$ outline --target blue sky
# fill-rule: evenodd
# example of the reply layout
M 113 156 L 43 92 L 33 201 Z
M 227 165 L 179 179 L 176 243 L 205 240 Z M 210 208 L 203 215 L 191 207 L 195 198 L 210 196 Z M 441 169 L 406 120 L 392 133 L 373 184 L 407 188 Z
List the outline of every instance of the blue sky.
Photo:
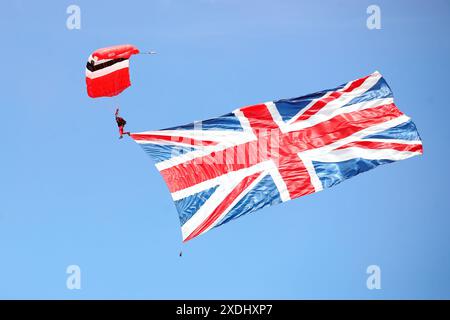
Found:
M 10 0 L 2 4 L 0 26 L 2 41 L 2 132 L 0 232 L 0 298 L 56 298 L 60 299 L 105 298 L 246 298 L 291 299 L 314 298 L 450 298 L 450 210 L 446 146 L 450 138 L 448 98 L 450 7 L 449 1 L 221 1 L 130 1 L 116 6 L 107 1 L 48 1 L 41 3 Z M 217 116 L 241 106 L 281 98 L 292 97 L 332 87 L 370 73 L 378 69 L 391 85 L 398 107 L 415 121 L 424 143 L 424 155 L 377 168 L 330 189 L 263 210 L 212 231 L 182 246 L 177 212 L 162 178 L 142 150 L 128 139 L 118 140 L 112 110 L 119 103 L 130 128 L 135 131 L 163 128 Z M 89 99 L 85 93 L 84 66 L 89 53 L 98 47 L 131 42 L 141 48 L 158 50 L 158 56 L 138 56 L 132 59 L 132 87 L 115 99 Z M 66 7 L 73 3 L 81 7 L 81 30 L 66 29 Z M 66 289 L 66 266 L 74 264 L 81 266 L 81 290 Z M 381 7 L 382 30 L 368 30 L 366 8 L 373 3 Z M 380 265 L 382 290 L 366 289 L 366 267 Z M 177 256 L 183 246 L 184 257 Z

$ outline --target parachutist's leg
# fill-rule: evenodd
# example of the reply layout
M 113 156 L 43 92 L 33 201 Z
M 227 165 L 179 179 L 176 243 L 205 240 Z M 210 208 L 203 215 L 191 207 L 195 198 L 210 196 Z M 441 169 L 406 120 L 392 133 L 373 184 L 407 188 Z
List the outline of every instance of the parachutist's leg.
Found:
M 122 139 L 123 138 L 124 130 L 123 126 L 119 126 L 119 132 L 120 136 L 119 139 Z

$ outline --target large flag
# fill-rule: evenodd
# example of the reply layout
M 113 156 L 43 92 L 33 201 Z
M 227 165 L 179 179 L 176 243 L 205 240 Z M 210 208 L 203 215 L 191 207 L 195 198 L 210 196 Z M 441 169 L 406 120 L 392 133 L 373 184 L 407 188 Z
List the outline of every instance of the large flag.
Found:
M 178 211 L 182 230 L 183 241 L 187 241 L 213 228 L 261 208 L 283 202 L 328 188 L 360 173 L 390 162 L 406 159 L 422 153 L 422 144 L 414 123 L 395 106 L 391 90 L 379 72 L 334 88 L 296 98 L 274 101 L 243 107 L 219 117 L 163 130 L 134 133 L 130 136 L 153 158 L 169 189 Z

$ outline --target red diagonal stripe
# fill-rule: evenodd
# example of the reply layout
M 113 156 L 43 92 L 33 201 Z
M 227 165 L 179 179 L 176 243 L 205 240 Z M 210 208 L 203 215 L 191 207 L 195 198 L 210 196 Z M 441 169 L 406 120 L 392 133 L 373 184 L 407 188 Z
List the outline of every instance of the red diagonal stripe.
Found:
M 357 141 L 353 142 L 343 145 L 335 150 L 350 148 L 351 147 L 357 147 L 371 149 L 391 149 L 401 151 L 418 152 L 422 153 L 422 144 L 413 144 L 395 143 L 387 142 L 367 141 Z
M 247 187 L 251 185 L 252 182 L 256 180 L 261 173 L 259 172 L 245 178 L 234 188 L 231 192 L 216 208 L 187 238 L 182 242 L 185 242 L 197 236 L 202 233 L 212 225 L 222 214 L 232 203 Z
M 315 103 L 307 110 L 294 121 L 294 123 L 301 121 L 306 120 L 317 113 L 329 103 L 335 100 L 340 97 L 344 94 L 352 91 L 361 86 L 370 75 L 365 77 L 364 77 L 357 80 L 353 81 L 349 87 L 341 91 L 336 91 L 332 93 L 326 97 L 319 100 Z

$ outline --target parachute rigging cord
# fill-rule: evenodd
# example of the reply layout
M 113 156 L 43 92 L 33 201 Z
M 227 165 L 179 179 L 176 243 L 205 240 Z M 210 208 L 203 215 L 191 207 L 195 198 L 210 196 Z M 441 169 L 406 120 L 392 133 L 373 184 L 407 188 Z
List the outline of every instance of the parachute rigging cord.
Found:
M 154 55 L 158 53 L 155 51 L 149 51 L 145 52 L 141 52 L 137 54 L 143 54 Z

